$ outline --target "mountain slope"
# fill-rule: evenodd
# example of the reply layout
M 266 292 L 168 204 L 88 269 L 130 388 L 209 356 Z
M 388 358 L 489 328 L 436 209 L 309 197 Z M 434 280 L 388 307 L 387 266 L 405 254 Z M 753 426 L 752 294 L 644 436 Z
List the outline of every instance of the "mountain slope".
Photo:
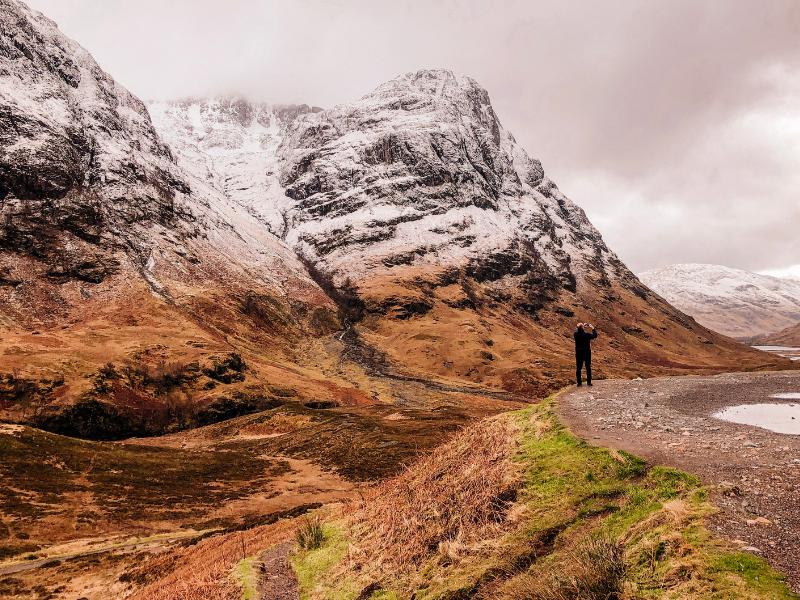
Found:
M 794 347 L 800 347 L 800 323 L 796 324 L 779 331 L 769 334 L 758 336 L 752 340 L 752 344 L 763 345 L 776 345 Z
M 772 333 L 800 322 L 800 281 L 773 277 L 717 265 L 693 264 L 678 264 L 651 270 L 640 275 L 642 281 L 676 307 L 694 317 L 702 324 L 716 331 L 732 337 L 745 338 Z
M 312 340 L 337 328 L 336 307 L 314 283 L 297 257 L 255 218 L 211 186 L 177 166 L 168 147 L 157 137 L 145 105 L 107 75 L 84 49 L 63 35 L 52 21 L 15 0 L 0 0 L 0 313 L 2 369 L 0 376 L 0 413 L 4 418 L 38 420 L 58 415 L 76 402 L 89 402 L 87 420 L 109 419 L 120 432 L 127 418 L 135 418 L 137 430 L 149 431 L 162 418 L 175 425 L 176 406 L 196 407 L 221 402 L 236 405 L 233 392 L 263 399 L 259 392 L 243 389 L 271 380 L 310 380 L 287 372 L 275 363 L 297 353 L 299 340 Z M 236 366 L 240 373 L 224 375 L 225 365 Z M 271 364 L 264 364 L 263 347 L 269 347 Z M 244 364 L 229 358 L 234 352 L 245 356 Z M 73 414 L 65 426 L 82 419 Z
M 319 272 L 361 322 L 357 331 L 365 341 L 386 353 L 391 362 L 438 377 L 467 379 L 538 394 L 555 380 L 568 382 L 572 359 L 570 336 L 575 320 L 591 320 L 599 325 L 603 374 L 628 375 L 734 364 L 750 367 L 763 359 L 704 329 L 651 293 L 612 253 L 581 210 L 558 190 L 538 161 L 531 159 L 503 127 L 492 109 L 488 94 L 474 80 L 441 70 L 409 73 L 386 83 L 358 101 L 298 118 L 289 128 L 278 151 L 283 161 L 280 179 L 293 203 L 285 214 L 285 240 Z

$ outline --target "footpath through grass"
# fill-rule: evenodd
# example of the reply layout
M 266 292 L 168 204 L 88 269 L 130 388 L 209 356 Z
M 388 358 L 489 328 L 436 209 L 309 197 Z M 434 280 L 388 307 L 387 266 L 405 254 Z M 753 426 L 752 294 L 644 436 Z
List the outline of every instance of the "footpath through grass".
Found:
M 511 468 L 488 484 L 482 474 L 490 463 L 496 466 L 503 457 L 475 446 L 484 442 L 497 444 L 495 429 L 487 435 L 460 434 L 441 451 L 423 459 L 394 481 L 382 483 L 365 501 L 380 503 L 382 495 L 405 489 L 411 499 L 392 513 L 392 507 L 359 507 L 325 524 L 321 548 L 295 552 L 292 561 L 304 599 L 407 598 L 452 600 L 474 597 L 506 599 L 577 600 L 644 599 L 782 599 L 797 598 L 762 559 L 736 550 L 728 543 L 711 535 L 703 520 L 715 510 L 698 480 L 690 474 L 664 467 L 648 467 L 641 459 L 625 453 L 591 446 L 571 434 L 557 421 L 552 397 L 538 405 L 496 417 L 513 438 L 510 448 Z M 450 523 L 459 506 L 447 507 L 438 496 L 435 510 L 426 512 L 424 492 L 413 488 L 416 484 L 435 489 L 437 481 L 450 481 L 485 495 L 489 484 L 496 487 L 495 512 L 476 516 L 467 509 L 456 526 Z M 398 546 L 421 539 L 420 522 L 440 534 L 425 540 L 425 553 L 412 553 L 386 544 L 386 537 Z M 472 453 L 488 462 L 471 469 L 468 455 L 456 465 L 447 447 L 463 450 L 463 439 L 469 439 Z M 451 489 L 454 504 L 464 497 L 463 489 Z M 407 542 L 403 541 L 402 523 L 408 523 Z M 387 532 L 380 543 L 375 542 L 375 532 Z M 513 479 L 513 495 L 509 495 L 509 478 Z

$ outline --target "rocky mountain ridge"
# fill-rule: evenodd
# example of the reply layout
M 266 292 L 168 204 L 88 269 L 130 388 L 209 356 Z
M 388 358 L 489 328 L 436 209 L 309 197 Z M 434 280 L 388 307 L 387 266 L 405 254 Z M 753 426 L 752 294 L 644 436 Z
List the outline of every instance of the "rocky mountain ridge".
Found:
M 700 323 L 714 330 L 729 336 L 744 339 L 776 332 L 790 326 L 800 323 L 800 281 L 769 276 L 717 265 L 699 264 L 678 264 L 651 270 L 640 274 L 642 281 L 676 307 L 697 319 Z

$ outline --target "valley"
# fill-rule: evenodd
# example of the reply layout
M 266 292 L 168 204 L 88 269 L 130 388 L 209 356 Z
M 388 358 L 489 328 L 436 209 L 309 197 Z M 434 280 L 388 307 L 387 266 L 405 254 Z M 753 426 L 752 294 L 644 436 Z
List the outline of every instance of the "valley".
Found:
M 0 0 L 0 596 L 11 598 L 180 600 L 250 598 L 519 598 L 551 582 L 548 564 L 568 579 L 573 571 L 625 590 L 653 589 L 654 596 L 700 598 L 711 589 L 793 597 L 767 562 L 738 551 L 704 524 L 714 510 L 699 479 L 615 450 L 591 446 L 564 427 L 557 410 L 576 401 L 587 419 L 598 409 L 588 394 L 553 395 L 574 382 L 574 325 L 587 319 L 597 324 L 595 375 L 598 393 L 619 388 L 621 394 L 662 381 L 683 391 L 685 383 L 794 381 L 792 356 L 750 348 L 690 317 L 644 284 L 608 246 L 581 208 L 565 195 L 499 120 L 487 91 L 473 78 L 440 68 L 407 72 L 332 108 L 262 102 L 236 95 L 141 102 L 48 18 L 18 0 Z M 597 551 L 609 554 L 608 572 L 597 574 L 570 558 Z M 764 550 L 774 565 L 796 577 L 784 559 Z M 702 394 L 692 387 L 688 404 L 703 408 Z M 583 424 L 564 412 L 566 423 L 579 435 Z M 751 565 L 746 574 L 714 563 Z M 682 538 L 669 537 L 673 519 Z M 682 551 L 698 559 L 684 565 Z

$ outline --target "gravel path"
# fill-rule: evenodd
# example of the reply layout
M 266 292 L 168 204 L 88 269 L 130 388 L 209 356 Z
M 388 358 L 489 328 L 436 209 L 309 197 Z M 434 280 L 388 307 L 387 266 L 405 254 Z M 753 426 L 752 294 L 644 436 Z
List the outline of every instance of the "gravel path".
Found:
M 293 546 L 292 542 L 286 542 L 272 547 L 260 556 L 260 575 L 258 588 L 260 600 L 299 600 L 299 586 L 289 561 L 288 556 Z
M 593 388 L 577 388 L 561 395 L 559 412 L 573 432 L 594 444 L 622 449 L 645 457 L 652 463 L 674 466 L 701 476 L 706 484 L 715 486 L 713 501 L 723 511 L 711 519 L 709 526 L 749 551 L 763 556 L 778 569 L 787 574 L 789 582 L 795 591 L 800 591 L 800 436 L 780 434 L 756 427 L 731 423 L 713 418 L 712 414 L 726 406 L 759 403 L 799 403 L 795 400 L 780 400 L 769 397 L 773 394 L 800 391 L 800 372 L 742 373 L 702 376 L 598 381 Z

